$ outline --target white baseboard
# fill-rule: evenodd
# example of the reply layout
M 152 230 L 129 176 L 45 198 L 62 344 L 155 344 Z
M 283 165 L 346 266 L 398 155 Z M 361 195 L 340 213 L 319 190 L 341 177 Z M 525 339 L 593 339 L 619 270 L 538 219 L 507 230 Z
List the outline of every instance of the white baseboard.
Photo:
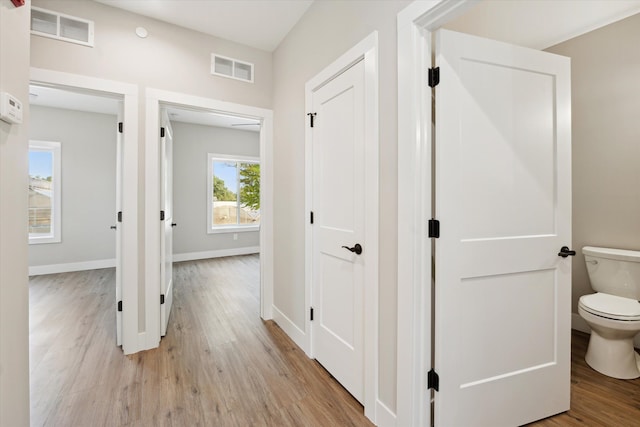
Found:
M 305 332 L 296 325 L 274 305 L 273 308 L 273 321 L 277 323 L 280 328 L 293 340 L 296 345 L 306 353 L 305 344 L 306 339 L 305 336 Z
M 396 414 L 392 411 L 383 403 L 379 399 L 376 402 L 376 425 L 380 427 L 395 427 L 397 421 Z
M 98 269 L 115 267 L 116 263 L 116 259 L 104 259 L 102 260 L 97 260 L 73 263 L 57 264 L 34 266 L 29 266 L 29 276 L 33 276 L 51 274 Z
M 578 314 L 572 312 L 572 329 L 573 329 L 590 334 L 591 331 L 590 328 L 584 319 Z M 640 333 L 635 338 L 634 343 L 635 349 L 640 349 Z
M 177 262 L 205 259 L 232 256 L 254 254 L 260 252 L 260 246 L 255 246 L 253 247 L 247 247 L 227 249 L 215 250 L 196 252 L 173 254 L 173 261 Z

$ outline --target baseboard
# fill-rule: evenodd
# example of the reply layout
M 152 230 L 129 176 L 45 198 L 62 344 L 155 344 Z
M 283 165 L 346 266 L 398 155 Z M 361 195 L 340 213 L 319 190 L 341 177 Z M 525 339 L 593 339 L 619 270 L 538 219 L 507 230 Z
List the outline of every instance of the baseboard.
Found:
M 40 275 L 61 273 L 108 268 L 114 268 L 116 264 L 116 259 L 104 259 L 102 260 L 97 260 L 73 263 L 57 264 L 34 266 L 29 266 L 29 276 L 35 276 Z
M 376 402 L 376 425 L 380 427 L 395 427 L 397 421 L 396 414 L 392 411 L 383 403 L 379 399 Z
M 273 321 L 293 340 L 296 345 L 302 349 L 306 354 L 305 343 L 305 332 L 296 325 L 274 305 L 273 308 Z
M 572 329 L 573 329 L 590 334 L 591 331 L 590 328 L 584 319 L 578 314 L 572 312 Z M 634 343 L 635 349 L 640 349 L 640 334 L 635 337 Z
M 173 261 L 177 262 L 205 259 L 232 256 L 254 254 L 260 252 L 260 246 L 255 246 L 253 247 L 247 247 L 215 250 L 196 252 L 173 254 Z

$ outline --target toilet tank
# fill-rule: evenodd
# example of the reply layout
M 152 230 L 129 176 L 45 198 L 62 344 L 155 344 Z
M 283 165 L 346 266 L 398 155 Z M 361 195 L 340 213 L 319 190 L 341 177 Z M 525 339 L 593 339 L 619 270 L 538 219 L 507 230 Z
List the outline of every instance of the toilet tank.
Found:
M 638 300 L 640 301 L 640 251 L 605 248 L 587 246 L 582 249 L 584 256 L 589 277 L 593 290 L 604 293 L 623 297 Z

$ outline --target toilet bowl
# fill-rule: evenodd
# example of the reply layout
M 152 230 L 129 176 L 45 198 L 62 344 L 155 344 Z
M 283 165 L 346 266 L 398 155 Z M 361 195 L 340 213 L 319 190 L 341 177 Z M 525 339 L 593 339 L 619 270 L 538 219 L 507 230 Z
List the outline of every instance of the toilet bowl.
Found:
M 632 251 L 606 248 L 586 247 L 582 250 L 584 255 L 591 284 L 596 293 L 582 296 L 579 301 L 578 314 L 591 326 L 591 335 L 585 359 L 588 365 L 597 371 L 608 376 L 621 379 L 632 379 L 640 377 L 640 355 L 634 349 L 634 336 L 640 332 L 640 272 L 640 251 Z

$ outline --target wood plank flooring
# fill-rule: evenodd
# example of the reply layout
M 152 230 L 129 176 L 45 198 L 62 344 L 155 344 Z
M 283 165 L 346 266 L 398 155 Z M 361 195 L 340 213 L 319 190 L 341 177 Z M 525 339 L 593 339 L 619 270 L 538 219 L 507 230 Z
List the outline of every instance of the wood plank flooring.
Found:
M 263 322 L 259 317 L 259 258 L 255 255 L 174 264 L 175 293 L 169 329 L 159 348 L 126 357 L 115 345 L 114 290 L 114 269 L 33 277 L 30 282 L 31 312 L 31 426 L 372 426 L 363 414 L 363 408 L 318 364 L 310 359 L 272 322 Z
M 31 352 L 31 426 L 310 426 L 372 426 L 364 416 L 362 408 L 319 364 L 311 360 L 272 322 L 262 322 L 259 317 L 259 260 L 256 255 L 178 263 L 174 265 L 175 295 L 168 333 L 157 349 L 125 357 L 115 344 L 114 269 L 108 269 L 33 277 L 30 281 Z M 611 379 L 592 370 L 584 361 L 588 336 L 574 331 L 572 338 L 572 410 L 529 425 L 544 427 L 569 426 L 640 427 L 640 380 L 623 381 Z

